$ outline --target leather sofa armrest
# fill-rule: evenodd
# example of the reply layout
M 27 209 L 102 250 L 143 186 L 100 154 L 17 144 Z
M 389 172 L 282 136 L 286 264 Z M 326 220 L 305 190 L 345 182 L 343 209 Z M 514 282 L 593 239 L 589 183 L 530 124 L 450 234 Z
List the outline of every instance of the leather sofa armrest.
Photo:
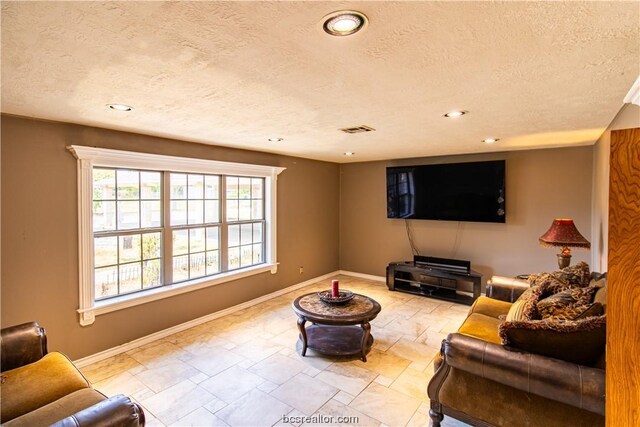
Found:
M 487 282 L 486 295 L 491 298 L 509 302 L 515 302 L 522 293 L 531 287 L 527 281 L 519 279 L 500 276 L 492 276 L 492 278 Z
M 105 426 L 136 427 L 145 425 L 145 417 L 143 409 L 129 398 L 123 395 L 117 395 L 96 404 L 74 414 L 52 425 L 52 427 L 100 427 Z
M 598 414 L 604 415 L 605 405 L 605 370 L 584 366 L 514 349 L 510 350 L 502 346 L 460 334 L 455 333 L 449 335 L 443 343 L 442 351 L 445 363 L 450 366 L 496 382 Z
M 35 322 L 31 322 L 5 328 L 0 331 L 0 340 L 1 366 L 2 372 L 17 368 L 37 361 L 47 354 L 47 339 L 45 330 Z

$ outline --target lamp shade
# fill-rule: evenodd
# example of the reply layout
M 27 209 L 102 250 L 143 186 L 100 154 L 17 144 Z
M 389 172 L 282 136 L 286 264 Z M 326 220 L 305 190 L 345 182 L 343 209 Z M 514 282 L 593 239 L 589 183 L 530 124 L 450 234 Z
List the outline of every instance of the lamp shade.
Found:
M 590 242 L 584 238 L 576 228 L 572 219 L 554 219 L 550 228 L 539 239 L 540 244 L 544 246 L 567 247 L 590 248 Z

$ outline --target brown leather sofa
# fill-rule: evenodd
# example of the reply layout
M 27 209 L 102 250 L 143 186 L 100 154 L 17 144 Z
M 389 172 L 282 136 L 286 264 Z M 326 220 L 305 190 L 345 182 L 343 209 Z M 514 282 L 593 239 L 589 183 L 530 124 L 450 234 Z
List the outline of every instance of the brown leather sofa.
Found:
M 144 412 L 140 406 L 123 395 L 108 398 L 93 388 L 89 382 L 65 355 L 56 352 L 48 353 L 46 332 L 37 323 L 32 322 L 0 330 L 1 364 L 2 373 L 0 389 L 1 401 L 0 421 L 4 427 L 53 425 L 57 427 L 112 426 L 137 427 L 145 424 Z
M 496 339 L 499 327 L 512 304 L 529 286 L 528 282 L 515 279 L 495 278 L 488 283 L 486 295 L 478 298 L 470 310 L 469 315 L 457 332 L 451 334 L 443 341 L 440 354 L 436 359 L 434 375 L 428 385 L 428 393 L 431 405 L 430 414 L 433 427 L 439 427 L 444 414 L 476 426 L 515 426 L 524 427 L 545 426 L 604 426 L 605 396 L 604 344 L 602 348 L 601 368 L 594 366 L 586 366 L 504 346 Z M 598 275 L 594 273 L 592 280 Z

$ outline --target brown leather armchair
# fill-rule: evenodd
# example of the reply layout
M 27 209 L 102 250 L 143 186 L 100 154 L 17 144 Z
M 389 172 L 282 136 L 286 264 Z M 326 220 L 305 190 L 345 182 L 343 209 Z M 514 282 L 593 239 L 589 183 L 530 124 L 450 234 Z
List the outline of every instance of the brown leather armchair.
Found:
M 122 394 L 108 398 L 92 388 L 90 383 L 65 355 L 56 352 L 48 353 L 46 333 L 37 323 L 32 322 L 3 329 L 0 334 L 0 344 L 2 376 L 0 390 L 2 396 L 0 417 L 2 425 L 8 427 L 42 425 L 53 425 L 58 427 L 113 426 L 136 427 L 145 425 L 144 412 L 140 406 Z
M 434 427 L 439 427 L 444 414 L 477 426 L 603 426 L 605 409 L 605 370 L 594 366 L 586 366 L 507 347 L 492 341 L 488 336 L 501 322 L 513 302 L 529 287 L 527 282 L 500 278 L 488 284 L 486 297 L 480 297 L 472 307 L 469 315 L 458 331 L 449 335 L 442 343 L 441 352 L 435 362 L 435 372 L 428 386 L 428 393 L 431 403 L 430 415 Z

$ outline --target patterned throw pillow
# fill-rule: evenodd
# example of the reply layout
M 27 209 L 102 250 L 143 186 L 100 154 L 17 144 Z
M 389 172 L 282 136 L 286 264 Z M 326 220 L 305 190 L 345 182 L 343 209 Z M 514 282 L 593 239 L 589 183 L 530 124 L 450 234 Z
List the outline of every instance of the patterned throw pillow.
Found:
M 572 287 L 542 299 L 537 304 L 537 309 L 542 319 L 551 318 L 562 320 L 570 320 L 574 319 L 589 308 L 592 300 L 597 288 L 591 287 Z
M 592 304 L 584 311 L 575 318 L 572 320 L 576 320 L 585 319 L 591 317 L 601 316 L 605 314 L 604 308 L 602 304 L 596 302 Z
M 499 334 L 503 344 L 512 347 L 522 350 L 588 366 L 594 366 L 605 350 L 606 336 L 606 315 L 590 317 L 578 320 L 564 321 L 552 319 L 515 322 L 502 322 L 499 327 Z
M 590 269 L 586 262 L 580 262 L 575 265 L 567 267 L 559 271 L 553 273 L 559 280 L 563 281 L 575 286 L 585 287 L 589 285 L 591 277 Z
M 536 319 L 540 319 L 536 304 L 540 298 L 543 288 L 539 286 L 533 286 L 525 291 L 512 305 L 509 310 L 506 317 L 506 321 L 523 321 Z
M 521 321 L 528 320 L 524 316 L 524 306 L 527 301 L 520 298 L 514 302 L 510 308 L 504 320 L 509 321 Z
M 528 279 L 530 286 L 544 286 L 544 294 L 548 295 L 557 293 L 572 287 L 585 287 L 589 285 L 591 277 L 588 264 L 584 262 L 579 262 L 578 264 L 564 268 L 564 269 L 550 273 L 531 274 Z
M 531 287 L 540 286 L 543 290 L 544 297 L 545 296 L 561 292 L 574 286 L 567 281 L 560 278 L 554 273 L 542 273 L 530 276 L 529 281 Z

